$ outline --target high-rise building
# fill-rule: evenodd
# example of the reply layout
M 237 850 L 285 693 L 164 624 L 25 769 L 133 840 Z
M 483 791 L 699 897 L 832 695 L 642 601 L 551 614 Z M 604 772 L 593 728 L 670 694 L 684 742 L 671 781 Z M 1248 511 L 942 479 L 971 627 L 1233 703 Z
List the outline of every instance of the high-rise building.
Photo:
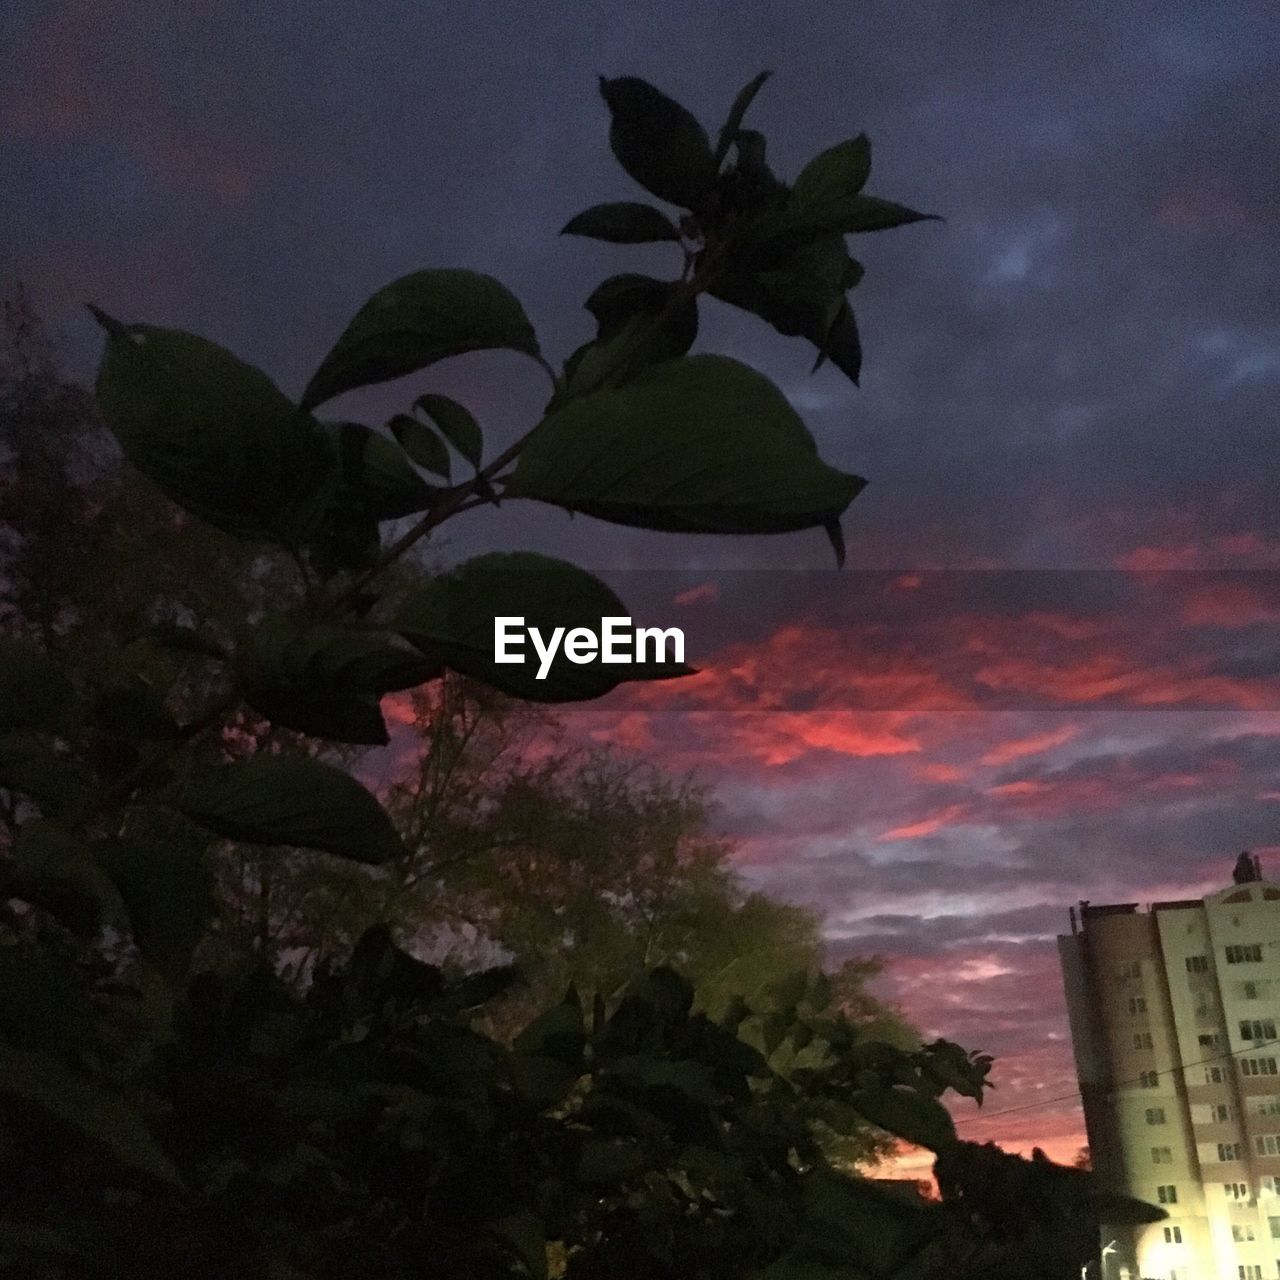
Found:
M 1165 1209 L 1169 1217 L 1154 1225 L 1108 1230 L 1101 1262 L 1103 1280 L 1269 1280 L 1280 1276 L 1280 891 L 1280 882 L 1263 879 L 1258 859 L 1245 853 L 1236 864 L 1234 885 L 1199 900 L 1097 906 L 1084 901 L 1070 911 L 1072 932 L 1058 941 L 1080 1089 L 1093 1167 L 1103 1181 Z

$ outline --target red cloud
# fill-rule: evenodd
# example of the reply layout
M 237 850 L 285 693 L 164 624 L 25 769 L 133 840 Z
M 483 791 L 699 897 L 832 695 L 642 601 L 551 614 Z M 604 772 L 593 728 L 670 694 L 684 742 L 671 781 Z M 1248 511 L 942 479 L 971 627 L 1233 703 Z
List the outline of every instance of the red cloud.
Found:
M 1062 745 L 1079 736 L 1078 726 L 1067 724 L 1057 729 L 1029 737 L 1001 743 L 987 751 L 981 758 L 980 764 L 991 766 L 1003 765 L 1028 756 L 1040 754 L 1054 747 Z

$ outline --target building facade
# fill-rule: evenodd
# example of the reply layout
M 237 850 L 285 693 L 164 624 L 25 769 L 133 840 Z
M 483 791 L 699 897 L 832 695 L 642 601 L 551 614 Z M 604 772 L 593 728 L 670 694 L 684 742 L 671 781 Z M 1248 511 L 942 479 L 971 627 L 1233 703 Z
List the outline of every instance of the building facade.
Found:
M 1072 933 L 1058 939 L 1079 1083 L 1094 1170 L 1109 1184 L 1165 1209 L 1169 1217 L 1157 1224 L 1105 1232 L 1104 1280 L 1277 1280 L 1280 1270 L 1280 882 L 1263 879 L 1257 859 L 1242 854 L 1231 887 L 1197 900 L 1071 908 Z

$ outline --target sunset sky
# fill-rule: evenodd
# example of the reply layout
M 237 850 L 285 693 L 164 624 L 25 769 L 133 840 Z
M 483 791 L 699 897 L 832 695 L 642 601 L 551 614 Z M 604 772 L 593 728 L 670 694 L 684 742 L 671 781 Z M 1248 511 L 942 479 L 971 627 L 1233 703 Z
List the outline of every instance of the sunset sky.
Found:
M 775 73 L 751 112 L 785 178 L 821 148 L 866 130 L 875 152 L 870 190 L 947 218 L 851 242 L 868 275 L 853 297 L 866 351 L 861 389 L 749 316 L 707 302 L 696 349 L 725 351 L 766 371 L 801 411 L 830 462 L 870 479 L 848 517 L 849 568 L 837 575 L 820 533 L 766 539 L 688 538 L 624 530 L 515 502 L 453 523 L 438 559 L 513 545 L 565 555 L 606 574 L 643 620 L 685 627 L 698 677 L 668 685 L 625 688 L 567 717 L 577 733 L 630 747 L 711 781 L 750 881 L 823 910 L 834 957 L 875 951 L 888 962 L 882 985 L 924 1029 L 998 1055 L 991 1119 L 961 1106 L 964 1135 L 1070 1158 L 1083 1140 L 1053 938 L 1076 899 L 1139 901 L 1197 895 L 1221 885 L 1243 847 L 1280 877 L 1280 141 L 1280 29 L 1273 2 L 1131 3 L 568 3 L 159 4 L 127 0 L 15 1 L 0 12 L 0 279 L 25 281 L 79 376 L 90 376 L 101 338 L 80 305 L 90 299 L 123 319 L 184 327 L 221 341 L 296 395 L 349 317 L 378 286 L 421 266 L 467 266 L 494 273 L 521 297 L 547 352 L 560 360 L 593 332 L 580 303 L 603 276 L 626 270 L 677 275 L 672 247 L 617 248 L 555 234 L 583 206 L 642 196 L 611 159 L 597 74 L 647 77 L 717 128 L 738 88 L 761 68 Z M 471 356 L 333 406 L 377 424 L 429 387 L 466 401 L 499 447 L 534 421 L 545 388 L 527 360 Z

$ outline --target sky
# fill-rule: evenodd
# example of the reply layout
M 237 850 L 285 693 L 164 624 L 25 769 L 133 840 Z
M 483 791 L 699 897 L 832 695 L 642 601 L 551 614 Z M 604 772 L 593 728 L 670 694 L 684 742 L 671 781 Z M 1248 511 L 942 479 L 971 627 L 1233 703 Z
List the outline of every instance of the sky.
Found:
M 697 349 L 728 353 L 768 373 L 802 414 L 828 460 L 871 481 L 846 518 L 850 565 L 837 575 L 820 532 L 765 539 L 691 538 L 624 530 L 517 502 L 457 520 L 432 553 L 444 561 L 503 546 L 562 554 L 605 574 L 648 620 L 687 627 L 695 678 L 622 690 L 567 717 L 584 736 L 618 743 L 710 780 L 749 881 L 822 910 L 833 957 L 876 952 L 887 961 L 881 988 L 926 1030 L 998 1055 L 990 1117 L 958 1107 L 964 1135 L 1070 1158 L 1083 1140 L 1053 938 L 1075 900 L 1148 902 L 1220 887 L 1239 849 L 1254 848 L 1280 877 L 1280 432 L 1280 29 L 1272 2 L 908 3 L 400 3 L 257 5 L 11 0 L 0 17 L 0 281 L 25 281 L 79 377 L 91 377 L 101 338 L 80 305 L 90 299 L 121 318 L 199 331 L 262 367 L 295 396 L 355 309 L 378 287 L 419 267 L 465 266 L 493 273 L 520 296 L 548 353 L 560 360 L 593 332 L 581 302 L 602 277 L 624 270 L 676 275 L 670 246 L 612 247 L 556 234 L 584 206 L 643 195 L 611 160 L 597 75 L 643 75 L 717 128 L 738 88 L 762 68 L 775 73 L 750 113 L 784 178 L 821 149 L 864 130 L 873 141 L 872 191 L 946 218 L 851 243 L 868 272 L 854 295 L 866 355 L 859 389 L 750 316 L 705 303 Z M 454 361 L 334 405 L 375 425 L 430 388 L 470 404 L 496 449 L 535 422 L 543 389 L 532 363 L 499 353 Z

